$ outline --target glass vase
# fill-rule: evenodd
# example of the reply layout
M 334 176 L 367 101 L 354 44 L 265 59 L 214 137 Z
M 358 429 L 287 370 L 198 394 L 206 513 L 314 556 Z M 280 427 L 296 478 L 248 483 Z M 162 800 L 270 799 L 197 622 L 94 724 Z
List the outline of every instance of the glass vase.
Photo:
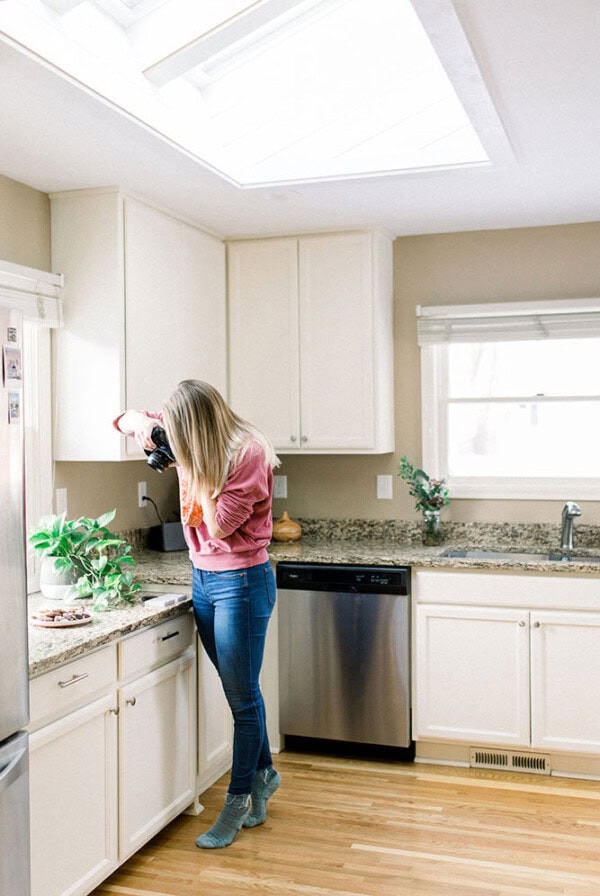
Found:
M 426 546 L 436 546 L 442 543 L 442 539 L 440 519 L 441 510 L 432 509 L 423 511 L 422 530 L 422 543 Z

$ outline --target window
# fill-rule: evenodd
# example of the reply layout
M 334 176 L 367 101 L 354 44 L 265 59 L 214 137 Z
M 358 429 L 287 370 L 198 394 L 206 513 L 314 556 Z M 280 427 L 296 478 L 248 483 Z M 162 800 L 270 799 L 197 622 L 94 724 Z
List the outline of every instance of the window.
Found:
M 423 434 L 423 466 L 434 475 L 447 476 L 452 497 L 479 498 L 599 499 L 600 493 L 600 300 L 583 300 L 426 308 L 417 309 L 422 362 Z

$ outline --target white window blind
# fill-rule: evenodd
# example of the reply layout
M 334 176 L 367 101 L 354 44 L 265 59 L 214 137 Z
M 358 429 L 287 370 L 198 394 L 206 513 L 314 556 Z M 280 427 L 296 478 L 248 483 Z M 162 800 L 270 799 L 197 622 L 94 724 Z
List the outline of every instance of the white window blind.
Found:
M 418 341 L 420 346 L 448 343 L 491 342 L 549 339 L 589 338 L 600 335 L 600 299 L 596 298 L 535 302 L 518 302 L 487 304 L 440 306 L 417 306 Z
M 63 315 L 61 292 L 63 284 L 63 275 L 54 274 L 0 260 L 0 306 L 21 311 L 25 320 L 49 327 L 57 327 L 62 325 Z

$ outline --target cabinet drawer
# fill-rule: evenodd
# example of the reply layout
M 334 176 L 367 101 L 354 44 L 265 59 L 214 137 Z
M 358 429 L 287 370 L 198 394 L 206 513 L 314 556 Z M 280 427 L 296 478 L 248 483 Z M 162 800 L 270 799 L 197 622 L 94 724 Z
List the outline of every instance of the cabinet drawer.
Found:
M 119 679 L 125 680 L 138 673 L 144 672 L 165 662 L 183 652 L 192 644 L 195 632 L 193 613 L 189 611 L 150 628 L 134 634 L 119 643 Z
M 88 702 L 95 695 L 115 685 L 116 679 L 116 650 L 112 644 L 97 651 L 92 652 L 34 679 L 30 683 L 30 730 L 38 727 L 42 722 L 46 723 L 52 718 L 58 718 L 65 715 L 84 702 Z

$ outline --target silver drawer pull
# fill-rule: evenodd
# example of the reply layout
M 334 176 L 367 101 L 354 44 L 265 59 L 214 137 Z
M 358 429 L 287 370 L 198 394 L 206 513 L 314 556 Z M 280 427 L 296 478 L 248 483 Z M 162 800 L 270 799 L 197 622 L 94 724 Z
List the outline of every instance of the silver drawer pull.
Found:
M 161 636 L 159 640 L 162 642 L 166 641 L 174 637 L 176 637 L 180 634 L 179 630 L 172 632 L 165 635 L 166 636 Z
M 85 672 L 78 675 L 74 674 L 70 680 L 64 681 L 59 681 L 58 683 L 60 688 L 65 688 L 85 679 L 90 676 L 88 672 Z

